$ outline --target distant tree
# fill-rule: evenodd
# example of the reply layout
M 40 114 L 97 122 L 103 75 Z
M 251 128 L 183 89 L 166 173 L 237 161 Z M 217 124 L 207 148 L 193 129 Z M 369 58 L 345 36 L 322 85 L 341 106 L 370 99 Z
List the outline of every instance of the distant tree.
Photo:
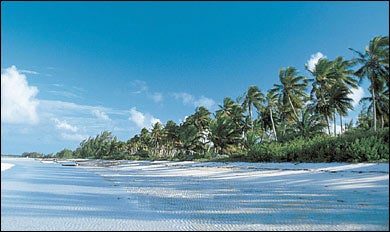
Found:
M 55 156 L 58 158 L 62 158 L 66 159 L 69 158 L 73 158 L 73 151 L 69 149 L 64 148 L 64 149 L 59 152 L 57 152 Z
M 217 112 L 217 113 L 215 118 L 211 120 L 210 127 L 210 139 L 213 143 L 216 149 L 217 153 L 222 154 L 230 154 L 233 149 L 238 146 L 242 140 L 242 131 L 240 127 L 236 124 L 232 118 L 225 114 L 221 111 Z

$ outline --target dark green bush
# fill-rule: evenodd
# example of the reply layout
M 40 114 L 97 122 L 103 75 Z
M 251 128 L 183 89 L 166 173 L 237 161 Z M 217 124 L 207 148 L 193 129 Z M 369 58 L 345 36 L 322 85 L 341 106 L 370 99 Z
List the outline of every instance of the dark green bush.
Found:
M 283 143 L 276 142 L 266 143 L 260 143 L 252 146 L 248 153 L 247 159 L 254 162 L 281 162 L 285 161 L 290 162 L 368 162 L 389 161 L 389 128 L 375 132 L 370 130 L 356 129 L 347 132 L 340 136 L 334 137 L 323 135 L 319 135 L 312 138 L 304 138 L 300 137 Z

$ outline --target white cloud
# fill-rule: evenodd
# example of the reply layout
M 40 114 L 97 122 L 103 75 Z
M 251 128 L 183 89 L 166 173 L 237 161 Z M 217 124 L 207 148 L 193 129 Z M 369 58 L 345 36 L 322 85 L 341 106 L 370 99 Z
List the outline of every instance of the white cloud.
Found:
M 142 128 L 144 124 L 145 120 L 145 117 L 141 112 L 137 111 L 135 107 L 134 107 L 130 109 L 130 115 L 129 120 L 135 123 L 138 127 Z
M 98 118 L 106 121 L 110 121 L 111 120 L 106 113 L 97 109 L 96 109 L 91 112 Z
M 216 105 L 215 101 L 211 99 L 204 96 L 202 96 L 198 99 L 197 99 L 192 95 L 187 93 L 181 92 L 183 93 L 175 93 L 172 95 L 176 98 L 174 99 L 180 100 L 182 101 L 184 105 L 192 105 L 196 107 L 204 106 L 208 109 L 211 109 L 215 107 Z
M 182 100 L 183 104 L 187 105 L 189 104 L 193 104 L 195 100 L 194 96 L 190 94 L 186 93 L 175 93 L 173 94 L 175 98 L 175 99 Z
M 58 96 L 62 96 L 68 98 L 81 98 L 80 96 L 71 92 L 66 91 L 62 91 L 50 90 L 51 91 L 47 91 L 53 94 Z
M 146 82 L 139 80 L 135 80 L 130 83 L 130 84 L 137 90 L 130 92 L 134 94 L 139 94 L 144 92 L 148 90 L 148 87 Z
M 212 109 L 215 105 L 216 107 L 216 105 L 215 101 L 209 98 L 202 96 L 201 97 L 201 98 L 195 101 L 194 102 L 195 106 L 199 107 L 202 106 L 206 107 L 208 109 Z
M 34 86 L 29 86 L 25 75 L 18 71 L 15 66 L 11 66 L 1 73 L 1 121 L 5 123 L 22 123 L 35 124 L 39 122 L 39 118 L 36 109 L 39 103 L 39 101 L 35 98 L 38 92 L 38 88 Z
M 326 56 L 324 56 L 321 52 L 317 52 L 316 54 L 311 55 L 310 59 L 309 59 L 307 64 L 306 64 L 309 70 L 312 71 L 314 70 L 315 66 L 318 62 L 318 60 L 322 58 L 326 58 Z
M 360 98 L 361 100 L 364 96 L 365 95 L 364 90 L 360 85 L 357 89 L 352 88 L 352 93 L 347 96 L 353 99 L 353 104 L 352 102 L 353 107 L 355 107 L 359 104 Z
M 153 125 L 156 123 L 161 123 L 161 121 L 159 119 L 155 118 L 151 118 L 150 120 L 150 124 Z
M 159 119 L 155 118 L 151 115 L 147 113 L 145 114 L 136 110 L 136 107 L 132 107 L 130 110 L 130 115 L 129 120 L 133 122 L 140 128 L 145 128 L 143 127 L 150 129 L 153 124 L 157 122 L 161 122 Z
M 68 130 L 73 132 L 77 132 L 78 130 L 79 129 L 75 126 L 73 126 L 69 124 L 65 121 L 60 121 L 59 119 L 55 118 L 51 119 L 54 121 L 57 128 L 59 129 Z
M 25 70 L 19 70 L 19 73 L 23 73 L 37 75 L 41 73 L 35 72 L 37 71 Z
M 163 97 L 161 93 L 156 92 L 150 96 L 153 100 L 157 103 L 161 102 L 163 99 Z
M 61 137 L 66 140 L 68 140 L 80 142 L 85 139 L 89 137 L 86 135 L 77 134 L 61 133 Z

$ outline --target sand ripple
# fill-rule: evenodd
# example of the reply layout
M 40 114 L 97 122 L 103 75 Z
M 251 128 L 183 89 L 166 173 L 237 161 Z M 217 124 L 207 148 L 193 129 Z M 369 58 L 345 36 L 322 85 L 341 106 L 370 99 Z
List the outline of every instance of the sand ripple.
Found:
M 282 231 L 306 231 L 389 230 L 389 181 L 388 164 L 264 164 L 234 163 L 160 162 L 132 161 L 108 162 L 102 165 L 94 161 L 75 167 L 64 167 L 54 164 L 44 164 L 37 162 L 19 161 L 18 170 L 11 175 L 2 175 L 1 230 L 89 230 L 110 231 L 114 230 L 159 231 L 192 231 L 196 230 L 211 231 L 244 231 L 248 230 L 263 231 L 277 230 Z

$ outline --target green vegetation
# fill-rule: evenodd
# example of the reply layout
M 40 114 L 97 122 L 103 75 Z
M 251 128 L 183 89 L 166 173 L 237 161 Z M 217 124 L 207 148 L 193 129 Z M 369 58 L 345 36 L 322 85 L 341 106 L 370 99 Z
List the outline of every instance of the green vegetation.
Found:
M 388 36 L 379 36 L 373 38 L 363 53 L 350 48 L 359 58 L 345 61 L 341 55 L 334 60 L 320 59 L 312 71 L 307 68 L 312 77 L 301 76 L 295 67 L 281 68 L 279 72 L 279 83 L 274 84 L 274 88 L 264 93 L 256 86 L 252 86 L 236 100 L 226 97 L 218 110 L 212 114 L 206 107 L 199 107 L 179 125 L 170 120 L 164 125 L 160 123 L 154 124 L 150 130 L 144 128 L 137 134 L 126 142 L 120 141 L 109 132 L 105 131 L 95 137 L 91 137 L 81 142 L 79 147 L 74 151 L 65 149 L 57 153 L 56 157 L 65 158 L 127 159 L 175 160 L 277 162 L 389 162 L 389 43 Z M 351 122 L 343 124 L 343 117 L 348 116 L 348 111 L 353 109 L 350 94 L 365 77 L 370 81 L 369 90 L 372 96 L 361 99 L 363 106 L 355 125 Z M 336 124 L 341 125 L 341 134 L 337 134 Z

